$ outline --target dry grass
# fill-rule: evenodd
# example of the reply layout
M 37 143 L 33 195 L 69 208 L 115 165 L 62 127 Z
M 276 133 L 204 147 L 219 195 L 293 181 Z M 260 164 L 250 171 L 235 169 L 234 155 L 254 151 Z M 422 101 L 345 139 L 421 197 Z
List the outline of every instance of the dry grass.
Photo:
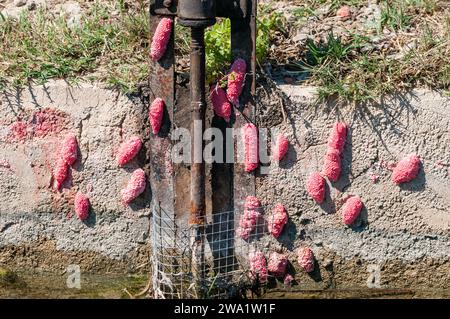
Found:
M 104 82 L 126 93 L 135 92 L 137 85 L 148 77 L 149 18 L 148 13 L 148 0 L 132 1 L 133 6 L 121 0 L 110 1 L 99 1 L 89 5 L 83 1 L 84 12 L 79 26 L 73 27 L 68 24 L 67 19 L 59 13 L 43 10 L 37 12 L 28 12 L 17 20 L 0 17 L 0 85 L 15 85 L 20 86 L 31 82 L 44 83 L 52 78 L 63 78 L 72 82 L 82 79 Z M 214 81 L 226 72 L 231 62 L 231 26 L 229 20 L 223 19 L 207 30 L 205 37 L 208 82 Z M 277 16 L 268 11 L 261 11 L 257 44 L 258 58 L 264 59 L 269 48 L 272 30 L 278 27 Z M 175 32 L 176 36 L 178 61 L 182 68 L 189 66 L 185 63 L 189 55 L 190 29 L 177 26 Z
M 342 100 L 362 102 L 374 99 L 380 95 L 398 90 L 409 89 L 415 87 L 426 87 L 448 91 L 450 84 L 450 24 L 449 5 L 444 1 L 421 0 L 391 1 L 381 1 L 381 18 L 377 27 L 366 32 L 350 28 L 338 37 L 333 35 L 333 26 L 324 39 L 311 38 L 301 45 L 295 43 L 291 40 L 295 34 L 293 33 L 278 38 L 277 50 L 270 52 L 273 64 L 283 64 L 294 73 L 309 74 L 305 83 L 318 86 L 319 98 L 324 99 L 335 94 Z M 305 3 L 300 4 L 300 10 L 294 8 L 294 13 L 309 16 L 314 15 L 315 10 L 325 3 L 333 5 L 334 1 L 310 1 L 310 10 L 305 11 Z M 360 7 L 363 1 L 340 1 L 339 5 L 345 3 Z M 333 18 L 335 11 L 331 10 L 329 15 Z M 285 29 L 296 30 L 292 26 Z
M 385 93 L 417 86 L 425 86 L 448 91 L 450 84 L 450 22 L 449 5 L 447 1 L 427 0 L 380 0 L 381 18 L 377 27 L 366 32 L 350 28 L 338 37 L 331 32 L 316 31 L 316 36 L 303 43 L 294 43 L 292 39 L 300 25 L 307 25 L 313 30 L 328 19 L 332 19 L 337 8 L 347 4 L 355 8 L 363 8 L 368 1 L 356 0 L 307 0 L 288 2 L 296 5 L 293 11 L 295 19 L 289 22 L 273 10 L 277 2 L 262 4 L 259 11 L 258 60 L 262 64 L 267 55 L 273 66 L 286 65 L 292 73 L 308 74 L 306 83 L 318 86 L 321 99 L 334 94 L 345 100 L 365 101 Z M 52 78 L 64 78 L 70 81 L 76 81 L 80 78 L 104 82 L 127 93 L 135 91 L 137 84 L 148 78 L 148 58 L 149 34 L 148 3 L 144 0 L 133 1 L 133 6 L 127 7 L 122 0 L 107 0 L 86 7 L 79 27 L 70 27 L 65 18 L 56 13 L 47 11 L 31 12 L 17 20 L 4 19 L 0 15 L 0 85 L 22 85 L 32 82 L 43 83 Z M 225 72 L 231 62 L 229 21 L 223 19 L 206 33 L 208 81 L 212 81 Z M 186 29 L 176 29 L 178 62 L 187 66 L 189 35 Z M 329 9 L 319 21 L 317 11 L 325 6 Z
M 143 1 L 137 1 L 133 8 L 126 9 L 120 1 L 104 1 L 92 5 L 84 14 L 78 26 L 70 26 L 65 17 L 59 14 L 42 9 L 37 12 L 29 12 L 23 15 L 18 20 L 0 17 L 0 81 L 2 85 L 23 85 L 31 81 L 43 83 L 52 78 L 64 78 L 70 81 L 76 81 L 81 77 L 93 80 L 102 81 L 125 92 L 134 91 L 136 84 L 145 79 L 148 74 L 146 61 L 149 41 L 148 36 L 149 21 L 147 7 Z

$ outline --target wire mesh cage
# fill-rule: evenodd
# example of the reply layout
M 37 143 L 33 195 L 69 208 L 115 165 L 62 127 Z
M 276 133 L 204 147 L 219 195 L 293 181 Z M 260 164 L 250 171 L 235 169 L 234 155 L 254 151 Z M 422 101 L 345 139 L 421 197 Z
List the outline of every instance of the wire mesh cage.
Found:
M 180 221 L 176 220 L 174 214 L 161 209 L 158 205 L 154 205 L 152 225 L 153 229 L 153 279 L 154 297 L 171 299 L 188 298 L 226 298 L 238 296 L 248 287 L 253 286 L 255 282 L 266 283 L 267 273 L 261 275 L 252 263 L 249 257 L 260 251 L 264 252 L 266 248 L 261 239 L 268 234 L 268 216 L 263 216 L 262 208 L 254 210 L 232 211 L 222 212 L 208 215 L 204 224 L 199 226 L 180 225 Z

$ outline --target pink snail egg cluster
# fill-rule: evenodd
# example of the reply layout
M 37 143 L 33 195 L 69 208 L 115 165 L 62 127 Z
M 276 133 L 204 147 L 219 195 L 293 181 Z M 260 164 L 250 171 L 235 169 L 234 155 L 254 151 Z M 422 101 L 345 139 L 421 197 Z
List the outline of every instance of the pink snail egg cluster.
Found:
M 319 204 L 323 202 L 325 197 L 325 184 L 326 186 L 325 180 L 318 172 L 314 172 L 308 177 L 307 182 L 307 191 L 310 197 L 314 199 Z
M 307 247 L 302 248 L 298 249 L 297 253 L 298 255 L 298 260 L 297 258 L 298 263 L 303 270 L 308 273 L 312 272 L 314 269 L 314 257 L 313 253 L 311 249 Z
M 276 204 L 270 217 L 268 221 L 268 229 L 271 234 L 276 238 L 278 238 L 282 232 L 285 225 L 287 224 L 288 218 L 286 211 L 283 205 L 278 203 L 279 204 Z
M 322 174 L 327 177 L 330 181 L 335 182 L 339 179 L 341 171 L 341 156 L 339 152 L 335 149 L 329 148 L 326 153 L 324 160 L 322 171 Z
M 235 60 L 231 67 L 231 71 L 228 77 L 228 81 L 227 92 L 228 100 L 235 105 L 239 105 L 239 98 L 242 92 L 244 85 L 245 77 L 247 66 L 245 60 L 239 58 Z
M 154 134 L 158 134 L 160 130 L 162 123 L 164 111 L 164 107 L 165 103 L 164 102 L 161 98 L 156 98 L 152 103 L 150 107 L 149 112 L 148 118 L 152 128 L 152 130 Z
M 392 181 L 397 184 L 406 183 L 411 181 L 417 177 L 420 167 L 420 160 L 416 154 L 411 154 L 399 161 L 395 167 L 392 174 Z
M 63 183 L 66 179 L 68 175 L 68 173 L 69 167 L 65 161 L 60 158 L 60 159 L 57 160 L 56 165 L 54 169 L 53 175 L 55 187 L 57 190 L 61 189 Z
M 77 140 L 75 134 L 71 133 L 68 133 L 65 138 L 60 152 L 60 155 L 69 166 L 73 165 L 77 159 L 78 157 L 78 145 Z
M 117 157 L 117 161 L 120 166 L 124 165 L 133 159 L 139 152 L 142 146 L 142 142 L 140 138 L 135 136 L 130 138 L 126 141 L 122 143 L 119 149 Z
M 288 151 L 289 146 L 289 142 L 287 138 L 282 134 L 279 134 L 275 145 L 272 157 L 274 161 L 281 161 L 286 155 Z
M 54 181 L 54 185 L 57 190 L 61 189 L 62 185 L 68 176 L 69 174 L 69 167 L 77 160 L 78 156 L 78 145 L 76 137 L 72 132 L 66 135 L 58 152 L 58 159 L 57 159 L 53 174 Z
M 294 278 L 291 274 L 287 274 L 284 279 L 284 285 L 291 285 L 294 280 Z
M 332 148 L 337 150 L 340 154 L 343 151 L 347 137 L 347 127 L 344 123 L 338 122 L 334 124 L 329 136 L 328 141 L 328 148 Z
M 357 196 L 351 196 L 346 200 L 341 209 L 342 211 L 342 216 L 344 224 L 349 225 L 353 224 L 354 222 L 358 217 L 359 216 L 362 209 L 363 205 L 360 198 Z
M 242 238 L 247 240 L 256 227 L 258 219 L 260 218 L 260 211 L 259 213 L 260 205 L 260 201 L 256 197 L 252 196 L 248 196 L 245 201 L 244 208 L 245 206 L 244 212 L 239 221 L 239 226 L 237 230 L 237 235 Z
M 241 217 L 239 222 L 239 226 L 237 230 L 237 235 L 242 238 L 246 240 L 250 237 L 250 235 L 256 227 L 257 223 L 257 222 L 260 217 L 261 216 L 259 212 L 252 210 L 245 210 L 243 215 Z
M 84 194 L 80 192 L 77 192 L 75 198 L 75 212 L 78 218 L 83 221 L 87 219 L 89 215 L 89 209 L 90 203 L 88 197 Z
M 224 119 L 227 123 L 230 122 L 231 113 L 232 111 L 232 107 L 228 99 L 226 92 L 220 86 L 216 85 L 212 85 L 210 89 L 210 93 L 212 105 L 213 105 L 213 109 L 216 115 Z
M 341 171 L 341 158 L 344 148 L 347 137 L 347 127 L 344 123 L 338 122 L 334 124 L 329 136 L 327 146 L 327 150 L 324 159 L 322 174 L 326 176 L 331 181 L 336 182 L 339 178 Z
M 268 271 L 272 273 L 275 277 L 282 277 L 285 275 L 287 266 L 288 264 L 288 260 L 286 256 L 282 254 L 276 252 L 272 252 L 269 257 L 268 267 Z
M 242 127 L 242 134 L 244 147 L 244 151 L 245 171 L 247 172 L 251 172 L 257 168 L 259 163 L 258 144 L 258 132 L 256 126 L 250 123 L 247 124 Z
M 152 40 L 150 52 L 150 56 L 152 60 L 157 61 L 161 59 L 165 53 L 171 36 L 173 21 L 171 18 L 162 18 L 158 25 L 156 29 Z
M 146 187 L 146 177 L 145 172 L 141 169 L 136 169 L 132 174 L 132 175 L 127 185 L 124 189 L 121 190 L 121 194 L 123 202 L 127 204 L 131 202 L 141 194 L 143 193 Z
M 253 279 L 257 279 L 260 281 L 259 282 L 263 283 L 267 282 L 268 276 L 267 262 L 263 254 L 260 251 L 250 252 L 249 256 L 250 274 Z
M 259 199 L 253 196 L 247 196 L 245 201 L 244 206 L 246 210 L 259 210 L 261 205 Z

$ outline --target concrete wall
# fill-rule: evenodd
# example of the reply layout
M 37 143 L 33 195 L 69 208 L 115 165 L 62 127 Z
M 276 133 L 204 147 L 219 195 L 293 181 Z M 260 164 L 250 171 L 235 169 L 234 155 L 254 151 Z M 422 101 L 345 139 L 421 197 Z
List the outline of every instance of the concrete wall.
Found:
M 146 106 L 138 99 L 131 99 L 100 87 L 83 84 L 72 87 L 60 80 L 44 86 L 35 86 L 19 90 L 9 90 L 0 94 L 0 162 L 0 218 L 0 263 L 52 270 L 66 267 L 69 263 L 80 263 L 84 269 L 105 271 L 109 269 L 121 271 L 148 261 L 148 240 L 151 191 L 149 185 L 145 194 L 130 206 L 124 206 L 120 200 L 120 191 L 126 184 L 132 171 L 138 167 L 145 167 L 146 149 L 145 145 L 135 160 L 120 169 L 116 163 L 116 151 L 123 139 L 137 134 L 145 140 L 149 133 L 146 124 Z M 51 186 L 52 172 L 58 147 L 67 132 L 73 132 L 78 138 L 80 157 L 71 170 L 71 174 L 60 192 L 53 190 Z M 84 223 L 73 216 L 74 196 L 79 189 L 90 197 L 92 213 L 89 219 Z M 21 247 L 27 247 L 23 253 L 18 252 Z
M 258 195 L 264 204 L 284 203 L 290 216 L 288 228 L 277 243 L 272 243 L 273 250 L 282 243 L 292 260 L 295 260 L 294 248 L 306 245 L 311 247 L 317 258 L 317 271 L 310 276 L 298 272 L 300 286 L 314 288 L 334 287 L 341 288 L 356 288 L 378 286 L 382 288 L 450 289 L 450 98 L 429 91 L 419 90 L 403 95 L 397 95 L 381 100 L 379 105 L 365 106 L 343 106 L 336 103 L 315 104 L 314 89 L 287 85 L 276 87 L 268 85 L 260 93 L 260 126 L 265 127 L 275 125 L 288 136 L 292 142 L 287 158 L 277 167 L 272 168 L 269 175 L 258 178 Z M 337 121 L 344 121 L 350 128 L 342 163 L 343 168 L 340 181 L 328 185 L 326 203 L 318 206 L 307 194 L 304 183 L 311 172 L 321 170 L 326 149 L 326 143 L 332 124 Z M 414 152 L 420 156 L 422 163 L 418 177 L 412 182 L 398 186 L 392 182 L 389 167 L 403 157 Z M 339 210 L 341 200 L 348 194 L 359 195 L 364 203 L 362 214 L 353 227 L 344 226 Z M 284 119 L 281 109 L 284 103 Z
M 310 275 L 296 271 L 297 289 L 346 288 L 364 288 L 368 287 L 444 291 L 450 287 L 450 104 L 449 99 L 436 93 L 418 90 L 409 94 L 393 96 L 377 106 L 339 106 L 334 103 L 314 105 L 313 89 L 285 85 L 277 86 L 261 83 L 258 93 L 258 119 L 260 127 L 277 127 L 288 135 L 291 143 L 287 158 L 277 167 L 272 167 L 268 175 L 257 177 L 257 196 L 268 206 L 281 202 L 286 206 L 290 219 L 286 230 L 278 240 L 272 239 L 265 243 L 266 251 L 281 250 L 287 253 L 293 266 L 297 268 L 295 248 L 306 245 L 312 248 L 317 259 L 316 271 Z M 147 171 L 149 129 L 145 99 L 131 98 L 91 85 L 69 86 L 58 80 L 47 85 L 0 93 L 0 264 L 31 269 L 58 270 L 76 262 L 86 270 L 120 272 L 134 270 L 149 261 L 149 228 L 151 193 L 149 184 L 145 194 L 129 207 L 121 204 L 119 192 L 126 183 L 133 168 L 142 167 Z M 326 204 L 318 206 L 308 197 L 305 188 L 305 180 L 312 171 L 320 170 L 330 128 L 336 120 L 346 121 L 350 129 L 344 153 L 342 176 L 338 182 L 328 185 Z M 81 156 L 72 170 L 72 176 L 60 193 L 50 188 L 54 155 L 62 138 L 69 131 L 78 136 Z M 390 181 L 390 165 L 411 152 L 417 152 L 423 163 L 417 180 L 399 187 Z M 365 206 L 361 217 L 353 228 L 342 225 L 338 202 L 347 194 L 360 195 Z M 136 133 L 144 139 L 144 147 L 136 158 L 124 168 L 117 167 L 115 160 L 116 150 L 123 139 Z M 85 224 L 73 217 L 73 198 L 78 189 L 90 195 L 93 215 Z

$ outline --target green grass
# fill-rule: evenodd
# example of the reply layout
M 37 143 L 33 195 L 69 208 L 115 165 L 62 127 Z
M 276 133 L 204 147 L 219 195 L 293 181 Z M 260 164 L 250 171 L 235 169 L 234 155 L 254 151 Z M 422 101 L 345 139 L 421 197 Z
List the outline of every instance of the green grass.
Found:
M 421 14 L 430 15 L 440 8 L 436 0 L 384 0 L 380 2 L 381 10 L 381 18 L 380 29 L 386 27 L 393 31 L 404 30 L 412 24 L 413 17 Z
M 324 100 L 331 96 L 335 96 L 344 101 L 365 102 L 374 100 L 380 95 L 397 90 L 406 89 L 421 85 L 447 90 L 450 83 L 450 54 L 449 38 L 433 38 L 430 30 L 424 30 L 422 37 L 421 45 L 407 54 L 401 59 L 387 59 L 382 53 L 360 52 L 369 39 L 355 34 L 349 42 L 343 43 L 331 33 L 325 43 L 317 44 L 311 40 L 307 42 L 307 53 L 303 62 L 297 64 L 300 69 L 309 71 L 311 75 L 310 81 L 318 87 L 318 100 Z
M 70 81 L 74 81 L 85 76 L 93 80 L 100 80 L 125 92 L 135 91 L 135 86 L 147 76 L 148 29 L 149 25 L 147 9 L 144 5 L 134 12 L 126 11 L 124 5 L 119 2 L 110 2 L 96 3 L 82 18 L 79 26 L 70 27 L 63 16 L 53 14 L 42 9 L 35 13 L 31 12 L 23 15 L 17 20 L 0 18 L 0 54 L 2 58 L 0 62 L 0 77 L 4 85 L 9 84 L 21 86 L 31 81 L 39 83 L 44 83 L 52 78 L 64 78 Z M 110 13 L 115 9 L 119 9 L 119 14 L 113 18 Z
M 326 43 L 317 44 L 310 39 L 307 41 L 306 45 L 308 49 L 307 57 L 307 61 L 309 65 L 313 66 L 322 65 L 326 64 L 331 61 L 339 61 L 345 59 L 349 54 L 352 50 L 357 48 L 361 45 L 356 41 L 352 41 L 351 43 L 347 44 L 342 43 L 340 39 L 334 36 L 333 33 L 330 33 Z
M 322 41 L 308 39 L 299 58 L 291 57 L 288 63 L 290 71 L 310 74 L 305 83 L 316 86 L 318 90 L 318 100 L 322 101 L 332 96 L 346 102 L 366 102 L 375 100 L 381 95 L 415 87 L 428 87 L 448 92 L 450 84 L 450 17 L 444 2 L 431 0 L 384 0 L 379 2 L 381 13 L 378 29 L 369 28 L 365 31 L 348 29 L 342 39 L 335 36 L 331 31 L 326 39 Z M 353 1 L 312 0 L 295 2 L 298 6 L 291 12 L 300 20 L 313 15 L 320 19 L 316 11 L 325 5 L 335 8 L 345 4 L 356 7 L 367 5 L 367 1 Z M 298 29 L 296 21 L 293 21 L 294 31 Z M 328 17 L 334 17 L 334 8 Z M 392 34 L 385 38 L 386 30 Z M 313 23 L 321 24 L 320 20 Z M 388 41 L 390 46 L 384 46 Z M 275 56 L 270 57 L 276 61 Z
M 265 58 L 267 57 L 267 53 L 270 47 L 272 39 L 276 31 L 278 31 L 286 33 L 285 26 L 285 22 L 282 16 L 278 13 L 273 11 L 269 5 L 263 6 L 261 5 L 258 12 L 257 27 L 258 32 L 256 42 L 256 55 L 259 63 L 262 63 Z
M 361 6 L 368 3 L 366 2 L 368 1 L 360 0 L 305 0 L 307 1 L 302 1 L 304 4 L 310 7 L 314 8 L 318 8 L 324 5 L 329 5 L 331 10 L 336 10 L 341 7 L 345 5 L 352 6 Z
M 17 20 L 6 19 L 0 16 L 0 85 L 25 85 L 30 82 L 44 83 L 53 78 L 63 78 L 73 82 L 82 79 L 104 82 L 126 93 L 134 92 L 138 84 L 148 77 L 149 26 L 148 9 L 143 0 L 132 7 L 123 0 L 98 2 L 85 12 L 78 27 L 70 27 L 62 16 L 42 10 L 28 13 Z M 324 43 L 316 43 L 310 40 L 304 48 L 305 56 L 297 57 L 299 70 L 311 73 L 310 83 L 318 86 L 321 99 L 334 94 L 345 100 L 366 101 L 392 90 L 422 85 L 449 90 L 450 80 L 450 19 L 447 13 L 442 16 L 442 2 L 431 0 L 385 0 L 380 2 L 382 17 L 378 32 L 382 35 L 384 27 L 400 35 L 399 42 L 409 28 L 420 30 L 420 35 L 413 37 L 419 45 L 399 59 L 389 59 L 386 52 L 374 50 L 361 50 L 371 44 L 366 35 L 350 34 L 345 41 L 330 34 Z M 212 82 L 223 77 L 231 64 L 230 31 L 230 20 L 222 19 L 207 31 L 205 36 L 206 46 L 207 81 Z M 296 31 L 268 4 L 260 6 L 258 13 L 257 57 L 259 62 L 263 62 L 275 37 L 289 36 L 289 30 Z M 343 5 L 361 6 L 368 4 L 361 0 L 340 1 L 336 0 L 307 0 L 300 2 L 294 13 L 297 17 L 307 17 L 315 14 L 316 10 L 327 3 L 332 8 L 330 12 Z M 177 59 L 189 56 L 190 29 L 177 26 L 175 30 L 177 53 Z M 407 39 L 398 46 L 406 45 L 412 39 Z M 278 55 L 277 49 L 271 54 Z
M 345 5 L 356 7 L 359 7 L 367 3 L 367 1 L 359 0 L 306 0 L 302 1 L 299 1 L 298 6 L 292 10 L 292 14 L 299 19 L 307 18 L 311 16 L 317 16 L 317 9 L 323 8 L 326 5 L 329 9 L 330 14 L 334 14 L 336 10 Z
M 307 18 L 311 16 L 316 16 L 316 14 L 315 10 L 308 6 L 303 6 L 301 7 L 293 8 L 292 13 L 297 19 L 302 19 Z
M 404 30 L 410 23 L 411 17 L 405 13 L 405 4 L 401 2 L 395 1 L 394 2 L 390 1 L 384 1 L 382 6 L 381 15 L 380 28 L 387 27 L 395 31 L 400 30 Z
M 103 82 L 126 93 L 134 92 L 138 83 L 144 81 L 148 76 L 149 24 L 148 8 L 143 1 L 138 1 L 138 5 L 128 10 L 124 0 L 96 2 L 82 17 L 80 25 L 76 27 L 70 27 L 63 16 L 43 10 L 22 15 L 18 20 L 8 19 L 0 16 L 0 87 L 7 85 L 23 86 L 30 82 L 42 84 L 53 78 L 63 78 L 73 82 L 83 79 Z M 223 19 L 207 30 L 205 37 L 206 47 L 207 81 L 211 82 L 220 77 L 227 71 L 231 62 L 230 21 Z M 258 23 L 257 54 L 259 62 L 264 59 L 269 48 L 273 31 L 281 25 L 279 16 L 261 7 Z M 189 56 L 190 29 L 177 26 L 175 31 L 177 52 L 178 56 Z M 110 14 L 114 11 L 119 12 L 114 17 Z
M 412 8 L 416 10 L 420 10 L 430 14 L 434 12 L 438 9 L 438 5 L 436 0 L 406 0 L 404 1 L 407 7 Z

